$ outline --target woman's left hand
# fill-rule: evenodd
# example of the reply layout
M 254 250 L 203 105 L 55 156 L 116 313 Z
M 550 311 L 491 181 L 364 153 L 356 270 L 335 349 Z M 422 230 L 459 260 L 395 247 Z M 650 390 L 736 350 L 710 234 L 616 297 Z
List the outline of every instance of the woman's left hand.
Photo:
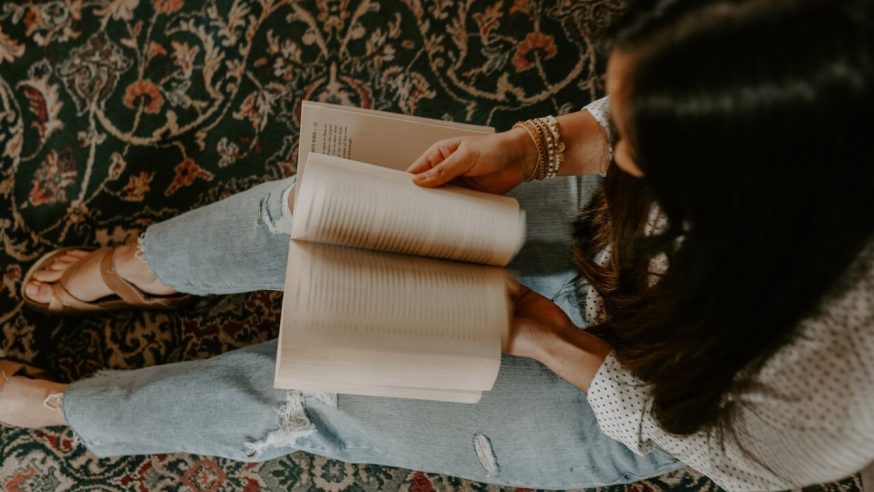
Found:
M 612 349 L 606 341 L 577 327 L 573 323 L 560 307 L 545 297 L 513 281 L 510 286 L 510 292 L 515 304 L 514 313 L 508 335 L 502 345 L 502 351 L 507 354 L 531 358 L 539 361 L 561 377 L 583 391 L 587 391 L 599 368 Z
M 510 288 L 511 295 L 514 301 L 514 313 L 508 336 L 503 345 L 502 351 L 507 354 L 538 359 L 546 345 L 551 341 L 550 337 L 569 327 L 575 327 L 569 318 L 560 307 L 547 298 L 514 281 Z

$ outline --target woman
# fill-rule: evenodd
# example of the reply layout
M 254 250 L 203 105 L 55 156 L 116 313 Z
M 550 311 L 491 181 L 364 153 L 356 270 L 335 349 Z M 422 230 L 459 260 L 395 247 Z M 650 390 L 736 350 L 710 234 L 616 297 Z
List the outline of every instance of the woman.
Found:
M 566 488 L 625 482 L 690 465 L 730 490 L 784 489 L 841 478 L 874 461 L 874 246 L 872 146 L 865 123 L 872 110 L 872 7 L 863 1 L 807 0 L 658 0 L 631 11 L 618 30 L 606 73 L 613 125 L 605 118 L 606 100 L 559 119 L 530 121 L 494 136 L 448 140 L 434 145 L 410 169 L 421 186 L 437 186 L 454 179 L 471 187 L 502 192 L 515 188 L 527 178 L 607 173 L 602 187 L 575 224 L 574 258 L 591 287 L 584 289 L 588 330 L 581 330 L 573 272 L 561 271 L 561 260 L 533 271 L 522 263 L 520 281 L 553 299 L 519 286 L 512 332 L 495 387 L 476 405 L 353 396 L 277 392 L 270 388 L 276 342 L 257 345 L 211 359 L 108 374 L 66 386 L 20 375 L 7 377 L 0 396 L 0 420 L 17 425 L 69 425 L 98 456 L 185 451 L 258 461 L 301 449 L 349 461 L 389 464 L 511 485 Z M 75 251 L 47 256 L 21 294 L 38 307 L 85 310 L 116 291 L 128 302 L 175 303 L 191 295 L 281 287 L 287 239 L 252 220 L 262 204 L 277 214 L 289 214 L 293 179 L 268 184 L 149 228 L 140 244 L 91 254 Z M 547 181 L 549 195 L 525 205 L 536 221 L 554 214 L 556 192 L 572 204 L 580 199 L 567 178 Z M 227 221 L 245 232 L 231 244 L 216 240 Z M 6 376 L 18 367 L 6 362 Z

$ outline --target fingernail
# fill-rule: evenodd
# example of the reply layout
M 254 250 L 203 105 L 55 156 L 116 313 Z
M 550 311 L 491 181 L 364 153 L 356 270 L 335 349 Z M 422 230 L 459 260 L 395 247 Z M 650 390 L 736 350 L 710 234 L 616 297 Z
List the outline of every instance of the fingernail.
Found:
M 34 283 L 30 283 L 26 288 L 26 292 L 27 294 L 32 296 L 37 294 L 38 292 L 38 286 Z

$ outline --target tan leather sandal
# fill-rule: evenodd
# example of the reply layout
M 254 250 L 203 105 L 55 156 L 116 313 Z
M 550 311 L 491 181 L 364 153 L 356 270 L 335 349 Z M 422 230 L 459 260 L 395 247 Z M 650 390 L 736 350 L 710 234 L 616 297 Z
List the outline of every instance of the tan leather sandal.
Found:
M 76 314 L 134 309 L 171 310 L 181 307 L 191 301 L 192 296 L 187 294 L 177 294 L 165 296 L 152 295 L 144 292 L 118 274 L 114 262 L 114 248 L 107 247 L 96 249 L 70 266 L 57 281 L 50 284 L 53 292 L 50 303 L 40 303 L 27 296 L 25 289 L 37 271 L 54 260 L 73 250 L 88 250 L 94 248 L 66 247 L 50 252 L 40 258 L 28 271 L 21 285 L 21 296 L 28 305 L 34 309 L 51 314 Z M 85 259 L 100 254 L 100 271 L 102 279 L 115 295 L 91 302 L 80 300 L 70 293 L 66 287 L 69 280 L 81 267 Z
M 65 385 L 47 380 L 47 373 L 39 369 L 17 362 L 0 359 L 0 425 L 10 427 L 37 428 L 60 424 L 64 419 L 62 407 L 63 393 Z

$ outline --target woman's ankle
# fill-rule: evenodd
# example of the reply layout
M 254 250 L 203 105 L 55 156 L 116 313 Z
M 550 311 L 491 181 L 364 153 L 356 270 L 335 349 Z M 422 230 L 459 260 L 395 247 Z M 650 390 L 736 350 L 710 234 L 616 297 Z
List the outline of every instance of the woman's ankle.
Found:
M 35 428 L 64 425 L 68 425 L 63 412 L 63 396 L 67 385 L 50 381 L 16 376 L 8 378 L 4 376 L 4 380 L 0 381 L 0 422 L 16 427 Z
M 162 283 L 142 255 L 137 244 L 127 244 L 118 247 L 114 253 L 115 268 L 120 276 L 126 280 L 132 283 L 147 293 L 159 295 L 169 295 L 177 292 L 170 287 Z

